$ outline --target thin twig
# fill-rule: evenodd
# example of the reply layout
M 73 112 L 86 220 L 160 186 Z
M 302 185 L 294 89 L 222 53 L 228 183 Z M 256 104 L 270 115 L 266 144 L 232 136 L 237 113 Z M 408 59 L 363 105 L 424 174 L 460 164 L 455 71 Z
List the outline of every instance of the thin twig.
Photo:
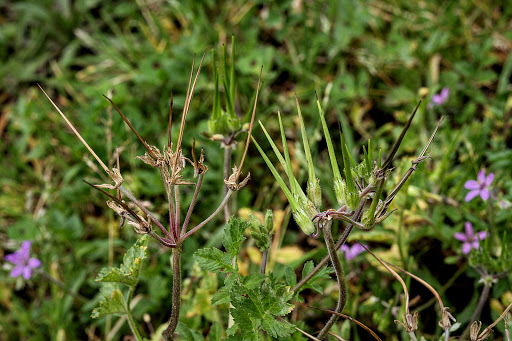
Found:
M 470 321 L 469 321 L 468 325 L 461 335 L 460 339 L 463 340 L 467 337 L 470 331 L 470 327 L 474 321 L 477 321 L 482 311 L 484 306 L 487 301 L 490 291 L 491 285 L 486 283 L 485 283 L 481 293 L 476 307 Z
M 139 208 L 147 215 L 149 219 L 155 223 L 166 237 L 174 241 L 174 239 L 168 232 L 165 228 L 152 213 L 147 210 L 143 204 L 134 197 L 134 195 L 121 185 L 120 187 L 119 185 L 119 190 L 125 195 Z
M 228 192 L 221 203 L 217 208 L 209 217 L 189 231 L 182 236 L 181 241 L 182 242 L 186 239 L 191 235 L 200 229 L 214 218 L 224 207 L 227 203 L 233 192 L 234 191 L 230 190 Z
M 96 154 L 93 150 L 82 137 L 75 127 L 73 125 L 68 119 L 65 115 L 52 100 L 38 83 L 38 86 L 50 102 L 63 118 L 74 133 L 98 162 L 105 171 L 106 171 L 109 175 L 110 171 L 108 168 L 103 162 Z
M 198 180 L 196 186 L 193 197 L 191 202 L 185 219 L 182 227 L 181 234 L 183 236 L 186 232 L 187 227 L 189 222 L 197 200 L 199 191 L 201 187 L 204 175 L 202 172 L 201 174 L 199 174 Z
M 361 327 L 370 333 L 376 340 L 381 341 L 382 341 L 375 332 L 374 333 L 371 329 L 361 322 L 355 319 L 350 316 L 340 313 L 337 313 L 333 311 L 319 308 L 312 306 L 307 306 L 316 309 L 333 314 L 337 315 L 343 318 L 347 319 Z

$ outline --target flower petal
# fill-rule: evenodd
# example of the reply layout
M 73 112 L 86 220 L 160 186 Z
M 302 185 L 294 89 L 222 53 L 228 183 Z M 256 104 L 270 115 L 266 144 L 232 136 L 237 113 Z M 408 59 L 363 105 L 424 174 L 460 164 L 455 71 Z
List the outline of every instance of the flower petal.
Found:
M 482 170 L 478 173 L 477 179 L 480 184 L 484 184 L 486 179 L 485 172 L 486 171 Z
M 23 268 L 23 276 L 26 280 L 30 279 L 31 275 L 31 268 L 27 266 Z
M 30 257 L 30 253 L 31 243 L 30 241 L 24 241 L 22 244 L 20 249 L 19 250 L 20 254 L 24 259 L 28 259 Z
M 474 231 L 471 223 L 470 222 L 466 222 L 465 225 L 465 232 L 468 239 L 472 239 L 473 235 L 474 235 Z
M 464 185 L 464 186 L 466 189 L 475 190 L 480 189 L 480 185 L 477 181 L 473 180 L 468 180 Z
M 448 99 L 449 93 L 449 88 L 445 87 L 441 90 L 440 97 L 441 97 L 443 102 L 444 102 Z
M 469 191 L 465 197 L 465 201 L 468 202 L 472 200 L 474 198 L 480 194 L 480 190 L 471 190 L 470 193 Z
M 41 266 L 41 261 L 39 259 L 35 258 L 30 258 L 27 265 L 28 265 L 28 267 L 32 268 L 36 268 Z
M 479 243 L 478 239 L 476 239 L 472 241 L 471 244 L 472 248 L 476 250 L 480 249 L 479 248 Z
M 470 243 L 464 243 L 462 249 L 462 253 L 466 255 L 467 254 L 471 251 L 472 247 Z
M 488 189 L 486 188 L 485 188 L 481 190 L 480 193 L 481 198 L 485 201 L 489 199 L 490 194 Z
M 460 232 L 458 232 L 454 234 L 454 238 L 458 240 L 463 242 L 467 242 L 468 240 L 465 234 Z
M 494 177 L 494 173 L 491 173 L 486 177 L 485 182 L 485 186 L 489 187 L 493 181 Z
M 24 267 L 22 266 L 17 266 L 13 268 L 10 274 L 11 277 L 17 277 L 21 275 L 23 271 Z
M 477 235 L 480 241 L 481 240 L 482 240 L 486 239 L 487 235 L 487 232 L 485 231 L 481 231 L 477 233 Z
M 22 260 L 19 254 L 19 252 L 16 252 L 9 254 L 4 257 L 5 260 L 14 264 L 18 264 L 23 261 Z

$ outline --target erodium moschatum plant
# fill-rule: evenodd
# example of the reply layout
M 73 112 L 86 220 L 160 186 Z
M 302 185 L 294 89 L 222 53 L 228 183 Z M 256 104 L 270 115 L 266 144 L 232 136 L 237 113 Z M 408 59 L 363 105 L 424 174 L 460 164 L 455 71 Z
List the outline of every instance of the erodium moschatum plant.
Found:
M 378 157 L 375 161 L 370 140 L 367 147 L 363 147 L 364 157 L 361 163 L 356 164 L 341 134 L 341 157 L 336 154 L 322 108 L 317 96 L 316 101 L 330 160 L 333 175 L 332 183 L 338 206 L 334 208 L 324 208 L 319 180 L 315 174 L 315 169 L 303 119 L 297 97 L 296 98 L 297 107 L 308 174 L 306 193 L 293 173 L 280 113 L 278 111 L 278 116 L 281 133 L 283 155 L 279 150 L 261 122 L 259 122 L 272 148 L 288 179 L 287 185 L 272 162 L 257 142 L 254 142 L 289 202 L 295 221 L 305 234 L 317 239 L 323 233 L 330 260 L 334 268 L 339 287 L 338 303 L 334 312 L 341 313 L 345 305 L 347 298 L 343 269 L 339 260 L 337 253 L 354 227 L 364 230 L 370 230 L 389 216 L 394 211 L 387 211 L 390 204 L 419 163 L 428 159 L 427 152 L 437 131 L 439 123 L 422 151 L 402 178 L 385 199 L 381 199 L 386 182 L 390 179 L 392 161 L 421 103 L 418 104 L 385 160 L 381 163 L 381 152 L 378 153 Z M 334 220 L 340 221 L 340 238 L 335 245 L 332 235 L 331 228 Z M 334 314 L 317 337 L 322 339 L 339 317 Z M 318 264 L 316 268 L 321 268 L 327 260 Z M 292 290 L 297 290 L 303 284 L 299 283 Z M 341 168 L 338 164 L 338 159 L 342 161 Z

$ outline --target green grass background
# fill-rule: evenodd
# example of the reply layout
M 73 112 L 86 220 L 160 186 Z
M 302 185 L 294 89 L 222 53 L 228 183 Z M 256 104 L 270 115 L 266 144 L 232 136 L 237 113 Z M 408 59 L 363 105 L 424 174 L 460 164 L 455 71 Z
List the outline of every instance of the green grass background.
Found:
M 480 278 L 460 252 L 461 244 L 452 237 L 469 220 L 476 230 L 494 229 L 494 240 L 503 248 L 510 247 L 511 212 L 498 204 L 512 201 L 512 131 L 511 127 L 512 3 L 476 1 L 278 1 L 167 1 L 27 0 L 0 3 L 0 227 L 1 257 L 16 250 L 24 239 L 33 241 L 33 254 L 43 262 L 42 269 L 91 301 L 84 306 L 39 274 L 28 281 L 11 278 L 5 261 L 0 276 L 0 340 L 119 340 L 130 333 L 126 324 L 115 325 L 119 318 L 92 320 L 89 315 L 96 303 L 98 286 L 93 280 L 102 266 L 117 264 L 138 236 L 127 226 L 117 229 L 118 220 L 105 206 L 105 198 L 80 181 L 104 182 L 93 161 L 35 85 L 42 85 L 102 159 L 111 163 L 114 147 L 122 146 L 121 167 L 127 186 L 143 200 L 150 202 L 152 210 L 165 217 L 165 199 L 157 172 L 134 159 L 145 151 L 101 95 L 109 94 L 147 141 L 161 148 L 166 140 L 168 104 L 172 90 L 176 114 L 183 108 L 191 62 L 207 52 L 187 122 L 183 149 L 188 152 L 194 138 L 205 151 L 208 169 L 193 223 L 201 222 L 221 200 L 223 151 L 203 136 L 213 101 L 213 69 L 210 50 L 218 52 L 236 36 L 237 96 L 242 113 L 249 109 L 257 84 L 259 69 L 263 65 L 263 83 L 256 117 L 278 138 L 277 109 L 282 113 L 299 178 L 306 179 L 294 98 L 297 93 L 312 141 L 326 203 L 334 203 L 330 171 L 315 104 L 316 91 L 336 138 L 340 122 L 351 150 L 357 155 L 368 138 L 386 154 L 425 89 L 429 92 L 399 152 L 393 180 L 398 181 L 427 140 L 441 115 L 447 116 L 437 135 L 430 161 L 421 166 L 394 205 L 399 211 L 369 234 L 357 233 L 352 239 L 362 240 L 434 285 L 463 326 L 469 320 L 481 290 Z M 346 311 L 380 333 L 384 339 L 401 339 L 390 305 L 399 305 L 400 286 L 365 255 L 347 269 L 351 295 Z M 219 284 L 194 267 L 191 255 L 198 247 L 219 246 L 218 233 L 223 224 L 221 216 L 187 241 L 184 252 L 185 302 L 181 321 L 206 336 L 212 321 L 227 325 L 227 307 L 213 308 L 208 300 Z M 151 259 L 143 270 L 135 316 L 148 335 L 170 316 L 170 253 L 153 242 L 150 246 Z M 287 204 L 255 148 L 251 147 L 244 172 L 251 171 L 252 181 L 236 196 L 236 207 L 260 211 L 285 209 Z M 327 308 L 334 304 L 333 297 L 306 293 L 305 304 L 299 304 L 290 318 L 311 332 L 320 328 L 326 315 L 307 308 L 306 303 Z M 419 329 L 428 339 L 440 334 L 434 304 L 424 305 L 432 298 L 424 289 L 411 282 L 411 297 L 417 297 L 416 307 L 423 307 Z M 474 179 L 480 169 L 495 173 L 493 200 L 464 202 L 466 180 Z M 488 324 L 510 303 L 510 275 L 494 285 L 481 318 Z M 326 253 L 321 244 L 307 240 L 290 218 L 281 245 L 295 245 L 316 261 Z M 429 109 L 426 103 L 445 86 L 451 90 L 447 103 Z M 364 331 L 351 327 L 351 340 L 365 340 Z M 260 143 L 266 141 L 259 128 L 253 134 Z M 501 339 L 502 323 L 493 337 Z M 245 256 L 249 269 L 258 267 Z M 185 204 L 193 192 L 185 192 Z M 240 147 L 233 157 L 240 160 Z M 321 284 L 327 289 L 335 282 Z

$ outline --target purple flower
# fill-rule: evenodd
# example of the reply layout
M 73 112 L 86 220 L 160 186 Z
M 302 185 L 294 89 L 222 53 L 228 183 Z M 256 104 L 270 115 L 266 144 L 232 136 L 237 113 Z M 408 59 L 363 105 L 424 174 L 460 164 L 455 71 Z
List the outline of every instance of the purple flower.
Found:
M 465 233 L 458 232 L 453 235 L 458 240 L 463 242 L 462 253 L 467 254 L 473 249 L 479 249 L 479 241 L 484 239 L 488 236 L 486 231 L 481 231 L 475 234 L 471 223 L 466 221 L 465 226 Z
M 354 258 L 359 254 L 366 250 L 364 248 L 361 244 L 357 243 L 352 246 L 348 246 L 347 244 L 343 244 L 341 248 L 341 252 L 345 253 L 346 260 L 350 260 Z
M 13 253 L 5 256 L 5 260 L 9 261 L 15 265 L 10 274 L 11 277 L 17 277 L 21 275 L 28 280 L 31 276 L 31 268 L 36 268 L 41 266 L 41 261 L 35 258 L 30 258 L 31 241 L 24 241 L 22 244 L 20 249 Z
M 484 201 L 488 199 L 490 194 L 489 193 L 489 187 L 493 181 L 494 177 L 494 173 L 490 173 L 487 177 L 483 169 L 478 173 L 477 180 L 471 180 L 467 181 L 464 185 L 465 188 L 470 190 L 466 196 L 464 201 L 469 202 L 474 198 L 479 195 Z
M 439 106 L 443 104 L 447 101 L 449 94 L 449 89 L 450 88 L 444 87 L 439 94 L 434 94 L 432 97 L 431 101 L 428 106 L 430 108 L 434 107 L 434 105 L 435 105 Z

